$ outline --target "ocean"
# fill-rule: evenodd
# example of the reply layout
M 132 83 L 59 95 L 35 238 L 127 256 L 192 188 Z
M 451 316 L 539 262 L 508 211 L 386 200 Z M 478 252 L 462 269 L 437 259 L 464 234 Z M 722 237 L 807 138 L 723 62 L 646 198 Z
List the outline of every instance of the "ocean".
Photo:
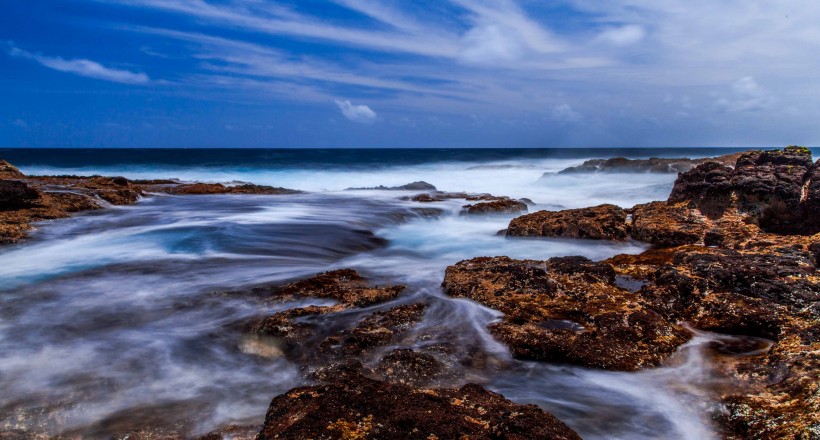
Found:
M 405 199 L 419 191 L 348 190 L 425 181 L 441 189 L 532 199 L 530 211 L 563 209 L 613 203 L 624 207 L 668 197 L 675 174 L 630 173 L 556 174 L 560 170 L 592 158 L 707 157 L 738 151 L 722 149 L 437 149 L 391 150 L 3 149 L 0 155 L 29 175 L 116 175 L 134 179 L 175 178 L 185 181 L 266 184 L 305 191 L 290 195 L 152 195 L 131 206 L 116 207 L 40 224 L 30 240 L 0 248 L 0 426 L 15 427 L 23 420 L 52 433 L 83 433 L 90 438 L 105 438 L 135 418 L 158 427 L 189 419 L 192 436 L 229 424 L 261 424 L 271 397 L 308 382 L 298 365 L 282 357 L 261 358 L 249 352 L 239 325 L 255 317 L 305 304 L 327 304 L 321 299 L 274 306 L 252 297 L 219 293 L 270 283 L 280 283 L 337 268 L 353 268 L 377 283 L 409 286 L 397 300 L 349 315 L 350 324 L 375 310 L 421 299 L 431 304 L 419 329 L 439 329 L 440 337 L 480 347 L 492 361 L 484 368 L 466 367 L 454 385 L 475 381 L 517 402 L 539 404 L 588 439 L 717 438 L 707 415 L 716 379 L 702 348 L 713 336 L 702 333 L 680 349 L 665 367 L 630 374 L 515 360 L 485 329 L 500 314 L 470 301 L 448 298 L 440 289 L 445 267 L 467 258 L 504 255 L 514 258 L 544 260 L 554 256 L 581 255 L 595 260 L 646 250 L 646 244 L 562 239 L 509 239 L 497 234 L 515 215 L 464 216 L 460 199 L 425 205 Z M 420 209 L 433 207 L 442 210 L 435 215 Z

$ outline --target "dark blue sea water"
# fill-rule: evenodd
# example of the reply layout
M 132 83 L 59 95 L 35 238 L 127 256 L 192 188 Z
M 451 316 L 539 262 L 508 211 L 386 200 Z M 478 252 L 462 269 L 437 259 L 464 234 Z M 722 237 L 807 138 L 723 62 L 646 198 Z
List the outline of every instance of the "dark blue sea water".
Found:
M 0 149 L 0 157 L 20 166 L 46 165 L 61 168 L 133 166 L 137 164 L 165 167 L 172 166 L 188 167 L 193 166 L 259 167 L 272 168 L 349 168 L 354 167 L 369 168 L 420 165 L 445 162 L 498 162 L 532 160 L 624 157 L 635 158 L 662 157 L 698 157 L 715 156 L 743 150 L 742 148 L 660 148 L 656 149 L 638 148 L 556 148 L 534 149 L 302 149 L 79 149 Z
M 446 297 L 439 288 L 446 267 L 466 258 L 497 255 L 540 260 L 555 256 L 582 255 L 596 260 L 645 250 L 645 244 L 568 240 L 510 240 L 496 234 L 513 218 L 512 214 L 474 218 L 461 215 L 463 199 L 427 205 L 406 200 L 409 191 L 345 190 L 352 187 L 394 186 L 422 180 L 442 190 L 477 192 L 532 199 L 532 210 L 568 208 L 613 203 L 626 207 L 668 197 L 675 174 L 618 174 L 560 175 L 556 172 L 590 158 L 724 155 L 732 150 L 613 150 L 591 149 L 494 150 L 96 150 L 6 149 L 0 155 L 29 174 L 95 174 L 229 183 L 239 181 L 301 189 L 303 194 L 269 196 L 233 195 L 193 196 L 150 195 L 133 206 L 111 208 L 39 224 L 31 240 L 0 248 L 0 428 L 104 439 L 122 428 L 173 425 L 184 418 L 190 436 L 227 424 L 260 424 L 271 397 L 307 381 L 296 365 L 238 331 L 238 323 L 297 304 L 273 306 L 242 295 L 218 295 L 213 292 L 291 280 L 335 268 L 354 268 L 379 283 L 400 283 L 409 286 L 397 302 L 424 300 L 432 304 L 418 332 L 440 329 L 441 341 L 481 347 L 488 359 L 487 367 L 465 367 L 450 386 L 477 381 L 513 400 L 539 404 L 589 439 L 668 439 L 715 438 L 707 412 L 714 404 L 715 377 L 701 347 L 712 337 L 702 334 L 680 350 L 667 367 L 636 373 L 616 373 L 517 361 L 485 329 L 499 314 L 471 302 Z M 361 312 L 346 315 L 350 326 L 365 315 Z

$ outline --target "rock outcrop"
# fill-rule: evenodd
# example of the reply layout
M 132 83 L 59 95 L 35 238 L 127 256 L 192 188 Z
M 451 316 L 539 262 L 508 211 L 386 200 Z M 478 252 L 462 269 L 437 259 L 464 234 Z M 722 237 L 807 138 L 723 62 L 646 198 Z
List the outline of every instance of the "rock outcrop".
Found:
M 418 191 L 435 191 L 437 190 L 435 186 L 426 182 L 422 181 L 418 181 L 399 186 L 388 187 L 381 185 L 374 187 L 367 187 L 349 188 L 346 190 L 395 190 Z
M 475 384 L 470 384 L 458 389 L 424 389 L 372 380 L 355 373 L 336 373 L 333 381 L 325 384 L 296 388 L 273 399 L 265 417 L 264 427 L 256 439 L 364 439 L 369 438 L 389 440 L 420 439 L 542 439 L 546 440 L 581 439 L 578 435 L 553 416 L 534 405 L 518 405 Z
M 484 257 L 460 262 L 447 268 L 442 286 L 448 295 L 470 299 L 505 313 L 502 322 L 491 325 L 491 332 L 510 347 L 516 357 L 618 370 L 632 370 L 657 365 L 690 337 L 682 328 L 648 308 L 640 296 L 616 286 L 614 272 L 607 263 L 594 263 L 582 257 L 555 258 L 547 261 L 523 261 L 501 257 L 491 258 Z
M 527 204 L 521 201 L 507 198 L 501 198 L 497 200 L 487 201 L 472 204 L 464 205 L 464 213 L 468 215 L 504 214 L 515 214 L 528 211 Z
M 679 173 L 688 171 L 698 165 L 709 162 L 724 164 L 734 164 L 740 152 L 712 158 L 691 159 L 687 158 L 660 158 L 638 159 L 629 159 L 622 157 L 606 159 L 594 159 L 586 161 L 581 165 L 567 168 L 559 172 L 559 174 L 595 173 L 601 172 L 608 173 L 634 173 L 638 172 L 651 173 Z
M 24 208 L 33 206 L 40 198 L 40 193 L 36 190 L 30 187 L 23 182 L 10 180 L 0 180 L 0 211 L 5 210 L 11 210 Z
M 104 208 L 109 205 L 127 205 L 135 203 L 142 197 L 155 193 L 186 195 L 201 194 L 292 194 L 298 191 L 281 188 L 248 184 L 232 185 L 193 183 L 185 183 L 175 180 L 129 180 L 123 177 L 85 176 L 25 176 L 16 168 L 7 162 L 0 160 L 0 225 L 0 244 L 11 243 L 24 239 L 33 228 L 32 223 L 39 221 L 63 218 L 77 212 Z
M 19 179 L 25 177 L 23 173 L 17 168 L 15 166 L 4 160 L 0 159 L 0 179 Z
M 627 214 L 624 210 L 614 205 L 605 204 L 589 208 L 572 209 L 560 211 L 540 211 L 519 217 L 510 222 L 506 236 L 525 237 L 557 237 L 614 240 L 625 240 L 627 236 L 626 222 Z

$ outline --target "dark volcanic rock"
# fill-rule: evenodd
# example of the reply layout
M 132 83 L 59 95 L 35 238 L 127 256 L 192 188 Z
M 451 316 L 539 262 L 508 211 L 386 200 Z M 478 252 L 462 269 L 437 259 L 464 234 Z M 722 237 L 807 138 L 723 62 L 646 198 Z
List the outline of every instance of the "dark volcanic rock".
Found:
M 393 286 L 371 287 L 367 281 L 354 270 L 350 269 L 341 269 L 323 273 L 307 279 L 281 286 L 258 288 L 254 289 L 254 293 L 267 295 L 273 299 L 289 299 L 301 297 L 327 298 L 336 300 L 346 307 L 362 307 L 393 299 L 403 290 L 404 286 Z
M 810 233 L 820 231 L 820 159 L 812 167 L 810 171 L 805 177 L 803 186 L 804 188 L 803 197 L 802 216 L 804 220 L 804 232 Z
M 264 427 L 256 439 L 362 439 L 369 438 L 389 440 L 420 439 L 539 439 L 581 439 L 575 433 L 553 416 L 533 405 L 518 405 L 477 385 L 471 384 L 458 389 L 419 389 L 404 385 L 375 381 L 356 374 L 346 374 L 328 384 L 296 388 L 273 399 L 265 418 Z
M 692 207 L 698 208 L 704 214 L 711 217 L 718 217 L 722 215 L 732 202 L 732 168 L 723 165 L 716 162 L 708 162 L 678 176 L 668 200 L 671 203 L 690 202 Z
M 460 262 L 447 268 L 443 285 L 446 293 L 452 296 L 468 298 L 505 313 L 503 321 L 491 326 L 491 332 L 512 348 L 513 354 L 520 358 L 577 364 L 590 367 L 620 370 L 631 370 L 657 365 L 689 337 L 683 329 L 645 306 L 640 296 L 609 283 L 615 277 L 601 265 L 582 258 L 571 259 L 563 258 L 545 262 L 513 260 L 506 257 L 488 258 L 484 257 Z
M 594 207 L 559 211 L 540 211 L 513 219 L 510 223 L 507 232 L 507 236 L 529 236 L 578 238 L 617 240 L 623 240 L 627 238 L 626 223 L 627 214 L 624 210 L 614 205 L 605 204 Z
M 292 194 L 299 193 L 299 191 L 283 188 L 262 185 L 246 184 L 232 186 L 224 185 L 217 183 L 196 183 L 192 184 L 183 184 L 167 187 L 164 191 L 171 194 L 188 195 L 225 194 L 254 194 L 267 195 Z
M 371 314 L 352 329 L 329 337 L 323 341 L 320 348 L 324 352 L 330 354 L 342 353 L 349 356 L 359 355 L 369 349 L 387 345 L 396 341 L 396 338 L 412 328 L 422 320 L 427 305 L 422 303 L 398 306 Z
M 34 205 L 40 197 L 40 193 L 22 182 L 9 180 L 0 180 L 0 210 L 9 210 L 18 209 Z
M 663 173 L 676 173 L 688 171 L 694 167 L 699 161 L 685 158 L 665 159 L 658 158 L 642 159 L 629 159 L 622 157 L 617 158 L 605 159 L 594 159 L 586 161 L 581 165 L 567 168 L 559 172 L 559 174 L 591 173 L 600 172 L 619 173 L 617 172 L 630 173 L 640 172 Z
M 739 158 L 732 177 L 732 185 L 738 200 L 738 208 L 756 218 L 761 228 L 769 232 L 784 233 L 801 232 L 801 201 L 803 193 L 804 178 L 812 167 L 811 153 L 808 149 L 799 147 L 788 147 L 783 150 L 760 151 L 746 153 Z
M 498 200 L 482 202 L 464 206 L 464 212 L 469 215 L 500 214 L 512 214 L 524 212 L 527 212 L 528 208 L 526 203 L 520 201 L 507 198 L 502 198 Z
M 435 357 L 429 354 L 415 351 L 411 349 L 397 349 L 392 351 L 383 357 L 376 369 L 377 373 L 388 382 L 406 384 L 416 386 L 429 384 L 445 374 L 445 366 Z
M 435 191 L 437 190 L 435 186 L 426 182 L 422 181 L 418 181 L 410 183 L 404 185 L 392 187 L 386 187 L 382 185 L 375 187 L 348 188 L 348 190 L 403 190 L 426 191 Z

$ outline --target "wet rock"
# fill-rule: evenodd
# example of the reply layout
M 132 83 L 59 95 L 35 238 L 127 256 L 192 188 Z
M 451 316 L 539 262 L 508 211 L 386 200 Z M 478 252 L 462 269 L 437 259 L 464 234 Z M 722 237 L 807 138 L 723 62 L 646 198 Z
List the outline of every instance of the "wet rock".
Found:
M 310 278 L 298 281 L 281 286 L 264 287 L 253 289 L 254 293 L 266 295 L 272 299 L 285 300 L 307 297 L 333 299 L 338 301 L 346 307 L 362 307 L 394 299 L 405 287 L 400 285 L 392 286 L 372 287 L 367 280 L 352 269 L 340 269 L 319 274 Z
M 514 214 L 523 212 L 527 212 L 528 208 L 526 203 L 520 201 L 507 198 L 503 198 L 498 200 L 482 202 L 464 206 L 464 213 L 471 215 L 502 214 Z
M 397 342 L 397 338 L 412 328 L 422 320 L 427 305 L 423 303 L 397 306 L 383 311 L 376 312 L 368 316 L 352 329 L 330 336 L 322 342 L 320 350 L 329 354 L 343 353 L 348 356 L 357 356 L 369 349 L 388 345 Z
M 375 370 L 382 378 L 388 382 L 406 384 L 416 386 L 431 384 L 444 375 L 446 367 L 435 357 L 429 354 L 416 351 L 409 349 L 396 349 L 384 356 L 379 363 Z
M 632 210 L 631 236 L 638 240 L 662 246 L 677 246 L 701 242 L 709 226 L 707 219 L 696 211 L 691 210 L 684 203 L 674 204 L 663 202 L 652 202 L 646 204 L 636 205 Z
M 688 171 L 695 166 L 698 161 L 696 160 L 684 158 L 670 159 L 652 158 L 648 159 L 629 159 L 622 157 L 617 158 L 588 160 L 578 166 L 566 168 L 558 173 L 563 174 L 592 173 L 600 172 L 617 173 L 635 173 L 639 172 L 654 173 L 676 173 Z
M 422 181 L 418 181 L 410 183 L 404 185 L 391 187 L 387 187 L 382 185 L 375 187 L 371 187 L 349 188 L 346 190 L 402 190 L 425 191 L 435 191 L 437 190 L 435 186 L 426 182 Z
M 668 200 L 671 205 L 682 202 L 689 202 L 691 208 L 696 208 L 706 215 L 713 218 L 720 217 L 732 203 L 732 186 L 731 182 L 733 169 L 727 166 L 714 162 L 708 162 L 694 168 L 690 171 L 680 174 L 676 180 Z
M 577 435 L 553 416 L 532 405 L 518 405 L 473 383 L 458 389 L 422 389 L 372 380 L 359 375 L 350 374 L 339 377 L 329 384 L 296 388 L 273 399 L 266 415 L 263 429 L 258 436 L 258 440 L 275 439 L 337 438 L 346 439 L 378 438 L 386 440 L 405 439 L 579 439 Z
M 687 253 L 676 254 L 674 263 L 684 266 L 694 275 L 706 281 L 708 289 L 731 292 L 754 298 L 761 298 L 774 303 L 799 309 L 805 308 L 820 301 L 820 286 L 814 278 L 816 271 L 810 254 L 799 250 L 783 249 L 765 253 L 759 252 L 742 252 L 722 249 L 709 252 Z
M 509 225 L 507 235 L 511 236 L 584 238 L 589 239 L 622 240 L 627 239 L 626 222 L 627 215 L 624 210 L 614 205 L 605 204 L 590 208 L 572 209 L 560 211 L 540 211 L 513 219 Z
M 811 153 L 808 149 L 800 147 L 788 147 L 782 150 L 761 151 L 745 153 L 738 160 L 732 178 L 732 186 L 738 199 L 739 209 L 755 217 L 763 230 L 779 233 L 793 233 L 800 232 L 802 222 L 800 218 L 801 209 L 800 205 L 803 193 L 804 178 L 812 167 Z
M 504 257 L 489 258 L 483 257 L 461 262 L 447 268 L 443 285 L 446 293 L 452 296 L 468 298 L 505 313 L 503 321 L 492 326 L 491 332 L 510 347 L 516 357 L 529 359 L 576 364 L 596 368 L 620 370 L 633 370 L 658 364 L 690 336 L 683 329 L 647 307 L 638 295 L 612 285 L 614 279 L 606 270 L 584 259 L 562 259 L 546 262 L 514 260 Z
M 181 184 L 165 188 L 165 192 L 172 194 L 185 195 L 229 194 L 251 194 L 268 195 L 295 194 L 300 192 L 293 190 L 284 188 L 260 185 L 249 184 L 235 185 L 225 185 L 217 183 L 210 184 L 208 183 L 196 183 L 192 184 Z
M 621 173 L 680 173 L 689 171 L 696 166 L 708 162 L 733 166 L 740 153 L 734 153 L 713 158 L 690 159 L 686 158 L 665 158 L 631 159 L 624 158 L 598 159 L 589 160 L 578 166 L 570 167 L 559 172 L 561 174 L 594 173 L 598 172 Z
M 0 180 L 0 210 L 13 210 L 32 206 L 37 203 L 40 197 L 40 193 L 23 182 L 10 180 Z
M 420 195 L 413 196 L 411 199 L 412 201 L 425 203 L 440 202 L 446 200 L 443 198 L 439 197 L 429 194 L 418 194 Z
M 4 160 L 0 159 L 0 179 L 17 179 L 25 177 L 23 173 L 17 168 L 15 166 Z

